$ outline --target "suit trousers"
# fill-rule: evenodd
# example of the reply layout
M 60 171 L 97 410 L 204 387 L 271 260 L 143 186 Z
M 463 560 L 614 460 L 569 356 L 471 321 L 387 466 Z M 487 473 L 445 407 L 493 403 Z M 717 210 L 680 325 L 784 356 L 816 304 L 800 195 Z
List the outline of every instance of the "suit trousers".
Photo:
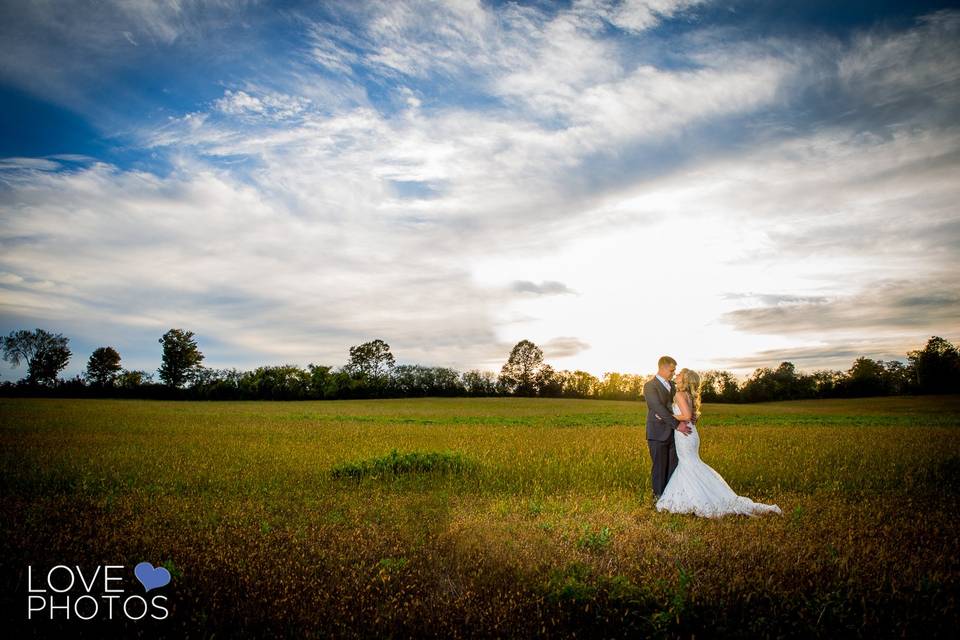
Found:
M 671 475 L 677 467 L 678 460 L 673 433 L 667 441 L 647 440 L 652 463 L 652 489 L 656 499 L 661 496 Z

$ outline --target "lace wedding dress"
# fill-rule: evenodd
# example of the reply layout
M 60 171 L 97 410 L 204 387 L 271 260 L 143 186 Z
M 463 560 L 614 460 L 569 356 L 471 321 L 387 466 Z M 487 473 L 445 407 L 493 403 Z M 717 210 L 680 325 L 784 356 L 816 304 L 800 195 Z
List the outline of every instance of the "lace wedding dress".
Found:
M 674 435 L 678 464 L 656 504 L 657 510 L 678 513 L 693 513 L 698 516 L 712 518 L 732 514 L 755 515 L 765 513 L 783 513 L 776 504 L 771 505 L 754 502 L 746 497 L 737 495 L 719 473 L 702 461 L 699 456 L 699 434 L 695 426 L 688 422 L 692 430 L 690 434 L 686 435 L 678 431 Z M 675 414 L 681 413 L 674 402 L 673 409 Z

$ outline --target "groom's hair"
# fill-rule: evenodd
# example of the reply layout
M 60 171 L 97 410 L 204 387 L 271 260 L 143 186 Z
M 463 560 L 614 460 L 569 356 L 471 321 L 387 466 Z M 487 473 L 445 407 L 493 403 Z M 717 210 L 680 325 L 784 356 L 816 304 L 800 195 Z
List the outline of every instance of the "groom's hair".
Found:
M 670 365 L 675 365 L 678 363 L 672 357 L 668 356 L 661 356 L 658 361 L 658 367 L 662 367 Z

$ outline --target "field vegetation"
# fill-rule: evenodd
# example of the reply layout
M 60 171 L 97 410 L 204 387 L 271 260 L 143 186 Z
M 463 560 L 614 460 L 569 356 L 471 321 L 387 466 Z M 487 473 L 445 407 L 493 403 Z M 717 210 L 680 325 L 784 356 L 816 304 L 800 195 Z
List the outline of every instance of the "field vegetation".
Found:
M 300 637 L 485 636 L 670 637 L 892 637 L 949 636 L 957 627 L 960 460 L 960 396 L 904 397 L 703 406 L 701 455 L 742 495 L 781 506 L 784 515 L 707 520 L 653 510 L 642 403 L 548 398 L 437 398 L 292 402 L 187 402 L 107 399 L 0 398 L 0 534 L 5 618 L 20 637 L 68 630 L 76 636 L 227 637 L 240 634 Z M 172 572 L 169 619 L 75 623 L 26 622 L 26 566 L 134 564 L 143 560 L 165 565 Z

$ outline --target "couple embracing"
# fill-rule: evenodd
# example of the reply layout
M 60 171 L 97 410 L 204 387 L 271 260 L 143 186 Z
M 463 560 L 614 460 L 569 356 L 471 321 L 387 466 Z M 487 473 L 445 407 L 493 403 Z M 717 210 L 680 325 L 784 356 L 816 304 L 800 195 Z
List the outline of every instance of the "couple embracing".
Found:
M 647 407 L 646 434 L 652 465 L 652 485 L 657 510 L 678 513 L 692 513 L 698 516 L 714 518 L 730 514 L 754 515 L 764 513 L 783 513 L 778 506 L 758 503 L 735 493 L 719 473 L 699 458 L 700 437 L 696 426 L 700 407 L 700 377 L 695 371 L 684 368 L 675 376 L 677 363 L 672 357 L 664 356 L 659 359 L 657 375 L 644 385 L 643 392 Z

